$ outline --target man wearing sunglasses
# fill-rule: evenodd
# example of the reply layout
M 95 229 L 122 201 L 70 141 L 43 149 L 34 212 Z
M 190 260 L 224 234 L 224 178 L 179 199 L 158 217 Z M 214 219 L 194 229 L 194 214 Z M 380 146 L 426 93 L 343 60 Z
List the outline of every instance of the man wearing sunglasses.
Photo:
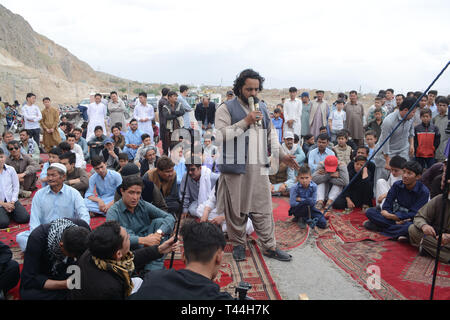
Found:
M 36 174 L 40 169 L 40 165 L 29 156 L 21 153 L 20 146 L 18 141 L 12 140 L 7 145 L 8 151 L 10 152 L 10 156 L 6 160 L 6 164 L 13 167 L 16 171 L 18 178 L 19 178 L 20 188 L 19 196 L 27 198 L 31 196 L 31 194 L 36 188 L 37 175 Z

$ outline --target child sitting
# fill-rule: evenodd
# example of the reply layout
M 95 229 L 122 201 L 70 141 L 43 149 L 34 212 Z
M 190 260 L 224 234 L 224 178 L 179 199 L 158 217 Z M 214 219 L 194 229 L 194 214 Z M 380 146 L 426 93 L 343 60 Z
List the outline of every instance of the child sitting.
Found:
M 290 203 L 289 216 L 294 215 L 294 219 L 302 229 L 306 228 L 306 223 L 317 226 L 324 229 L 328 226 L 325 218 L 319 210 L 315 206 L 317 195 L 317 185 L 313 182 L 310 169 L 306 164 L 300 167 L 297 177 L 297 183 L 290 188 Z
M 129 163 L 128 155 L 127 154 L 122 152 L 121 154 L 120 152 L 118 156 L 119 160 L 119 169 L 117 171 L 120 173 L 124 166 Z
M 334 149 L 332 149 L 335 153 L 339 161 L 343 162 L 346 166 L 350 163 L 351 159 L 352 149 L 351 147 L 347 145 L 348 137 L 348 136 L 346 132 L 341 130 L 342 131 L 337 132 L 336 136 L 337 138 L 337 145 L 332 148 Z
M 403 169 L 407 161 L 403 158 L 399 156 L 395 156 L 391 158 L 389 163 L 390 169 L 390 174 L 388 180 L 380 179 L 376 182 L 376 192 L 375 196 L 377 208 L 381 208 L 383 205 L 388 192 L 394 183 L 401 180 L 403 173 Z
M 366 166 L 353 182 L 342 195 L 337 198 L 333 206 L 336 209 L 353 209 L 356 207 L 362 207 L 363 211 L 365 211 L 372 206 L 373 188 L 373 180 L 371 171 Z M 366 157 L 359 155 L 358 154 L 352 162 L 348 164 L 347 168 L 350 181 L 357 174 L 367 161 Z
M 312 179 L 317 185 L 317 197 L 316 208 L 320 210 L 324 209 L 324 202 L 327 197 L 328 199 L 326 205 L 327 209 L 338 196 L 342 190 L 349 182 L 347 167 L 343 162 L 339 162 L 336 156 L 332 155 L 328 155 L 323 162 L 318 163 L 316 171 L 313 174 Z
M 420 118 L 422 123 L 418 125 L 414 128 L 414 138 L 415 160 L 425 169 L 430 168 L 435 162 L 435 153 L 439 146 L 440 142 L 440 134 L 439 130 L 436 126 L 431 123 L 431 117 L 432 113 L 430 109 L 425 108 L 420 111 Z

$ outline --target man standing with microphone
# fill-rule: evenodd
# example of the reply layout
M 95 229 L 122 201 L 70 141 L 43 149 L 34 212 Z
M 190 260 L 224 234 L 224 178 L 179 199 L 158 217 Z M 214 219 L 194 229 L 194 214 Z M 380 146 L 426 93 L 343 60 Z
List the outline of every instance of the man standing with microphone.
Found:
M 219 179 L 217 194 L 217 212 L 224 212 L 228 231 L 228 236 L 233 245 L 233 258 L 237 261 L 245 261 L 246 226 L 248 217 L 252 220 L 258 239 L 258 243 L 262 249 L 264 255 L 283 261 L 291 261 L 291 256 L 276 247 L 275 232 L 267 161 L 269 148 L 272 160 L 281 160 L 288 166 L 298 169 L 294 156 L 287 155 L 280 147 L 277 136 L 264 103 L 259 103 L 259 110 L 252 110 L 252 105 L 249 101 L 250 96 L 257 103 L 257 93 L 262 90 L 264 78 L 252 69 L 245 69 L 235 80 L 233 90 L 236 97 L 224 103 L 217 109 L 215 118 L 216 134 L 216 139 L 215 143 L 219 145 L 221 156 L 218 160 L 221 175 Z M 263 154 L 264 159 L 255 162 L 254 156 Z M 254 140 L 255 135 L 258 139 Z

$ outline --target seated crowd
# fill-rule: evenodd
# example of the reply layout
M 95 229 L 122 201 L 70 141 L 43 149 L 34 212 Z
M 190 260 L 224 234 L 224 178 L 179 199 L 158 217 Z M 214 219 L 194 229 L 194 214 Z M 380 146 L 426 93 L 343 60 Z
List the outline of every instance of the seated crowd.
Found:
M 0 152 L 0 228 L 7 228 L 12 220 L 19 224 L 29 223 L 29 230 L 19 233 L 16 240 L 24 254 L 24 265 L 21 273 L 20 294 L 22 299 L 48 300 L 63 299 L 172 299 L 198 298 L 227 299 L 233 298 L 211 281 L 217 274 L 223 257 L 227 227 L 224 212 L 219 212 L 216 203 L 220 173 L 217 163 L 220 151 L 214 143 L 214 123 L 210 111 L 196 112 L 204 121 L 199 131 L 201 139 L 189 148 L 182 143 L 177 144 L 171 139 L 174 129 L 182 127 L 183 117 L 176 93 L 167 89 L 163 93 L 167 101 L 160 115 L 166 123 L 161 128 L 162 153 L 155 143 L 155 135 L 140 130 L 140 120 L 132 118 L 126 131 L 122 131 L 122 123 L 113 124 L 110 135 L 101 125 L 94 126 L 90 140 L 85 139 L 87 127 L 75 128 L 65 119 L 47 131 L 51 135 L 56 128 L 55 142 L 43 138 L 48 161 L 41 163 L 40 148 L 28 130 L 20 130 L 20 141 L 15 141 L 12 132 L 4 131 Z M 269 176 L 272 195 L 289 196 L 289 214 L 301 228 L 312 227 L 327 228 L 329 208 L 352 210 L 361 207 L 368 219 L 363 226 L 396 240 L 407 239 L 424 254 L 435 255 L 437 224 L 441 205 L 442 182 L 446 168 L 444 145 L 449 137 L 442 132 L 443 117 L 447 118 L 448 98 L 437 97 L 435 115 L 425 106 L 419 113 L 421 122 L 414 127 L 412 118 L 417 112 L 410 112 L 401 136 L 394 136 L 380 151 L 382 159 L 371 156 L 392 129 L 391 123 L 407 114 L 412 108 L 413 97 L 398 100 L 396 106 L 391 106 L 383 94 L 377 97 L 359 133 L 346 123 L 355 119 L 350 112 L 357 103 L 352 94 L 349 103 L 343 95 L 324 113 L 328 118 L 318 122 L 312 110 L 320 110 L 321 104 L 309 102 L 309 94 L 302 94 L 299 104 L 310 108 L 312 118 L 301 122 L 301 128 L 288 118 L 281 103 L 274 111 L 272 121 L 284 153 L 291 155 L 301 168 L 297 171 L 281 163 L 276 173 Z M 185 223 L 181 229 L 186 270 L 164 270 L 164 256 L 178 248 L 173 236 L 178 212 L 196 219 L 199 223 Z M 19 279 L 19 268 L 11 261 L 9 248 L 0 243 L 0 254 L 10 258 L 0 262 L 0 295 L 10 290 Z M 74 264 L 81 268 L 81 287 L 69 288 L 67 268 Z M 450 262 L 450 224 L 445 230 L 441 259 Z M 92 231 L 89 225 L 91 218 L 103 215 L 107 221 Z M 18 198 L 29 198 L 35 190 L 29 215 Z M 198 108 L 215 108 L 214 104 L 204 99 Z M 197 296 L 188 296 L 189 286 L 198 286 Z M 246 230 L 248 235 L 254 232 L 252 221 L 248 218 Z M 296 90 L 290 90 L 292 103 Z M 47 97 L 46 108 L 52 108 Z

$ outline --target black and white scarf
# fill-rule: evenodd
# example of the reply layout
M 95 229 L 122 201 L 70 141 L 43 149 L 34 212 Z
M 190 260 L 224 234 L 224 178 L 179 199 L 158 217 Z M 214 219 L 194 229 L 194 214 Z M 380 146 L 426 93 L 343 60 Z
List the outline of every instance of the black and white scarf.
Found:
M 58 265 L 64 262 L 66 258 L 61 249 L 60 244 L 63 233 L 65 229 L 76 226 L 73 222 L 69 220 L 64 218 L 60 218 L 55 220 L 51 222 L 48 235 L 47 248 L 52 268 L 52 274 L 57 276 L 58 272 Z

